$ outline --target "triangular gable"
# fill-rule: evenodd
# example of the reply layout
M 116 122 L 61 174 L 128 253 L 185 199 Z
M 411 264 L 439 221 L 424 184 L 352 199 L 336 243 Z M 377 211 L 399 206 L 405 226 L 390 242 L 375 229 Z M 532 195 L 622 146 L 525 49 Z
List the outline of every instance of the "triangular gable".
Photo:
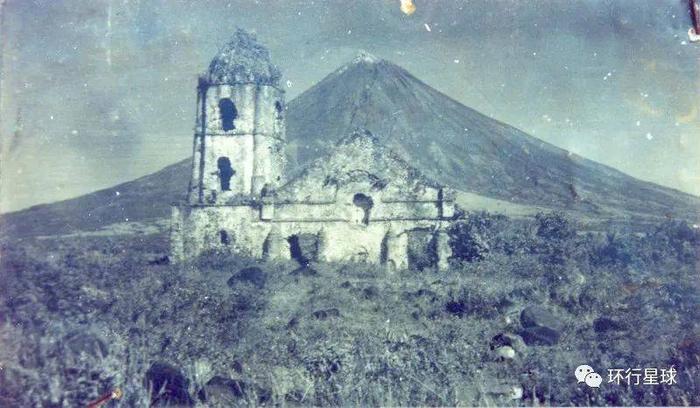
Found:
M 404 160 L 381 144 L 368 131 L 358 130 L 340 141 L 330 154 L 314 161 L 298 175 L 276 191 L 276 202 L 302 202 L 319 203 L 335 201 L 340 192 L 369 192 L 387 202 L 405 201 L 409 202 L 414 201 L 421 202 L 442 200 L 445 187 L 438 183 L 428 179 Z

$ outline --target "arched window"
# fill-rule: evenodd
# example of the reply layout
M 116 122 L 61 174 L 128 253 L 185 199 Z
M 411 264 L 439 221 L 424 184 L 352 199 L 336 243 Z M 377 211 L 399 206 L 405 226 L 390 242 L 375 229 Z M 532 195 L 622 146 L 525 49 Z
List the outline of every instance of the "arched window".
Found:
M 223 131 L 229 131 L 235 129 L 234 120 L 238 117 L 238 113 L 234 104 L 230 98 L 224 98 L 219 101 L 219 108 Z
M 353 204 L 363 210 L 363 214 L 362 223 L 368 226 L 370 219 L 370 213 L 373 206 L 373 202 L 372 198 L 368 196 L 361 193 L 356 193 L 353 198 Z
M 276 101 L 275 104 L 275 106 L 276 120 L 280 120 L 282 119 L 283 107 L 280 101 Z
M 220 240 L 221 244 L 225 245 L 229 245 L 230 243 L 230 239 L 228 233 L 224 230 L 220 230 L 219 233 Z
M 220 181 L 221 191 L 230 191 L 230 180 L 235 173 L 235 170 L 232 168 L 231 163 L 228 157 L 223 156 L 218 158 L 217 162 L 218 172 Z

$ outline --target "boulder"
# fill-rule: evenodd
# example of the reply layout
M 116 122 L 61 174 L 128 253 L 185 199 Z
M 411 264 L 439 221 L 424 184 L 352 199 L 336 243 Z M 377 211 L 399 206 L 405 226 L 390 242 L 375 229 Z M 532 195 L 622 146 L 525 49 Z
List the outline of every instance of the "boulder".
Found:
M 246 282 L 251 284 L 260 289 L 264 288 L 266 283 L 267 277 L 266 273 L 261 269 L 257 267 L 249 267 L 242 269 L 231 277 L 227 282 L 228 287 L 234 287 L 239 282 Z
M 545 345 L 549 346 L 557 344 L 561 335 L 561 331 L 563 327 L 562 321 L 552 312 L 546 308 L 537 305 L 525 308 L 521 313 L 520 317 L 520 321 L 523 328 L 520 333 L 521 337 L 528 346 L 533 345 Z
M 593 325 L 595 332 L 599 333 L 603 333 L 613 331 L 624 331 L 628 328 L 626 324 L 606 317 L 602 317 L 594 320 Z
M 560 333 L 553 329 L 546 327 L 529 327 L 522 330 L 520 334 L 524 341 L 529 346 L 552 346 L 558 343 L 560 337 Z
M 247 383 L 242 380 L 236 379 L 232 379 L 221 376 L 214 376 L 196 393 L 200 401 L 211 407 L 227 407 L 238 406 L 242 404 L 263 405 L 271 400 L 271 392 L 255 384 Z
M 165 363 L 154 362 L 146 373 L 145 384 L 151 397 L 151 406 L 193 406 L 194 402 L 191 397 L 188 391 L 189 382 L 181 372 L 176 368 Z
M 321 320 L 325 320 L 329 318 L 336 317 L 340 317 L 340 313 L 338 309 L 336 308 L 332 308 L 330 309 L 322 310 L 318 310 L 314 312 L 313 311 L 313 315 L 316 319 Z
M 468 308 L 465 302 L 461 300 L 457 301 L 450 301 L 445 304 L 445 310 L 449 313 L 456 316 L 460 317 L 460 318 L 466 315 L 468 311 Z

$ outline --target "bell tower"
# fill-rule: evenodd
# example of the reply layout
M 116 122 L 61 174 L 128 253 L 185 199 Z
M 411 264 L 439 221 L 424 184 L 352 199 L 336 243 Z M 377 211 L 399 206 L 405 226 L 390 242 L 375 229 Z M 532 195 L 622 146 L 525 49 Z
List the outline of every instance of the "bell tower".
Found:
M 268 50 L 258 43 L 253 35 L 239 28 L 232 38 L 212 61 L 207 72 L 199 78 L 197 90 L 197 108 L 194 141 L 192 176 L 188 196 L 189 203 L 196 205 L 225 205 L 249 203 L 260 198 L 263 189 L 273 189 L 280 184 L 284 167 L 283 147 L 285 138 L 284 117 L 284 91 L 279 87 L 280 71 L 271 62 Z

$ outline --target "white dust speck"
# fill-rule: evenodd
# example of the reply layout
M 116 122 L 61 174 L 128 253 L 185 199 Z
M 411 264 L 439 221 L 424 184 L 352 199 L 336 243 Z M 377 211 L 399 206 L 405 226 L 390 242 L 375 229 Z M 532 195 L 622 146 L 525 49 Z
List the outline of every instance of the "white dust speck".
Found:
M 287 87 L 290 88 L 291 88 L 293 84 L 291 80 L 287 80 L 286 83 Z
M 426 23 L 424 23 L 424 25 L 425 29 L 429 32 L 431 32 L 431 30 L 430 26 Z
M 116 191 L 115 194 L 116 196 L 120 196 L 120 192 L 118 191 Z
M 458 59 L 454 59 L 454 63 L 459 64 L 460 60 Z
M 641 124 L 641 123 L 638 119 L 638 121 L 636 121 L 636 125 L 638 128 Z
M 649 132 L 647 132 L 646 135 L 647 140 L 651 140 L 653 139 L 653 135 Z

